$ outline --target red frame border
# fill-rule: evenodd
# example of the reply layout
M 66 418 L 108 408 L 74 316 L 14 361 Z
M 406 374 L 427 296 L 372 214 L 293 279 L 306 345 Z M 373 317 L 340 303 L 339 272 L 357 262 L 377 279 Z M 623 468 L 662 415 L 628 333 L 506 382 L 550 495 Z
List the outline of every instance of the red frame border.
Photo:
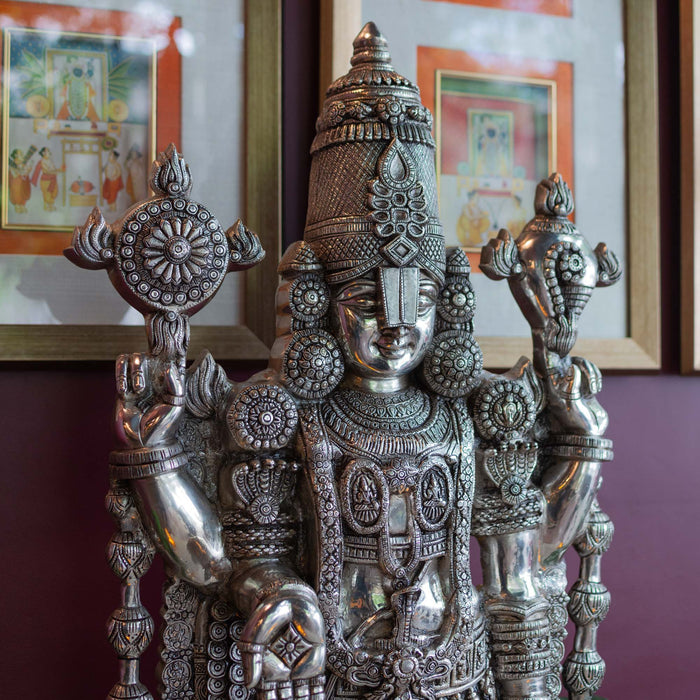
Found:
M 424 0 L 427 1 L 438 1 L 456 4 L 469 5 L 495 9 L 518 11 L 552 15 L 556 16 L 569 17 L 573 16 L 573 0 Z

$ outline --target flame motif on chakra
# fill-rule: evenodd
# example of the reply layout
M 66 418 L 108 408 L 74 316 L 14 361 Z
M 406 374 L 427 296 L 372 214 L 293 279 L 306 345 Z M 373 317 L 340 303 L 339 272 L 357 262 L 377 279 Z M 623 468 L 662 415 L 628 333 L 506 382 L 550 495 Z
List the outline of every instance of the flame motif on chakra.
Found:
M 206 237 L 201 226 L 194 226 L 191 220 L 174 217 L 170 219 L 162 219 L 157 227 L 152 228 L 149 236 L 144 242 L 143 254 L 145 267 L 149 269 L 153 278 L 161 278 L 163 282 L 179 284 L 183 280 L 188 283 L 196 276 L 200 275 L 206 264 L 209 252 Z

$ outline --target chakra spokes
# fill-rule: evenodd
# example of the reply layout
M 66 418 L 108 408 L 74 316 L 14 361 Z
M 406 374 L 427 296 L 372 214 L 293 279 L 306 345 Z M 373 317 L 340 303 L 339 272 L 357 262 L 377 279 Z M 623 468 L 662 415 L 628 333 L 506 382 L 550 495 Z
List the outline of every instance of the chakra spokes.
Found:
M 89 269 L 108 269 L 111 280 L 120 295 L 133 307 L 145 315 L 151 352 L 184 359 L 189 336 L 188 319 L 212 299 L 228 271 L 245 269 L 258 263 L 265 255 L 257 235 L 245 227 L 240 220 L 225 233 L 215 217 L 205 206 L 190 199 L 192 180 L 189 166 L 172 143 L 153 163 L 150 183 L 155 195 L 132 206 L 120 220 L 108 225 L 99 209 L 95 207 L 83 227 L 76 227 L 71 247 L 65 251 L 66 257 L 79 266 Z

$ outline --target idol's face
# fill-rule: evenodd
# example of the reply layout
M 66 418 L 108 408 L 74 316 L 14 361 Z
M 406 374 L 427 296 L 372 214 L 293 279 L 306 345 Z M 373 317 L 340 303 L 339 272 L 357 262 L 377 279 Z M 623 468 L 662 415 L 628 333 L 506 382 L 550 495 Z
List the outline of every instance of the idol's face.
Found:
M 416 368 L 421 362 L 432 339 L 436 307 L 439 291 L 437 283 L 421 272 L 418 294 L 418 306 L 415 324 L 388 326 L 381 291 L 374 277 L 362 277 L 333 289 L 333 322 L 344 353 L 347 369 L 358 376 L 371 379 L 386 379 L 403 376 Z

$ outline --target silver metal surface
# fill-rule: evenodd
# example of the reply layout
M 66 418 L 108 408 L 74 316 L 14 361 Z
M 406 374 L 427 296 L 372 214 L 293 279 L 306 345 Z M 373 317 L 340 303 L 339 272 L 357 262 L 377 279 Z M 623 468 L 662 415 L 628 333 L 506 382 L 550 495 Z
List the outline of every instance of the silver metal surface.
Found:
M 208 210 L 189 199 L 192 175 L 173 146 L 153 164 L 153 196 L 110 227 L 97 210 L 75 235 L 68 257 L 85 268 L 107 268 L 116 288 L 146 319 L 151 353 L 124 355 L 117 360 L 116 448 L 110 456 L 112 486 L 107 503 L 120 528 L 110 544 L 110 564 L 122 581 L 123 603 L 110 622 L 110 638 L 121 661 L 121 676 L 110 697 L 151 697 L 138 679 L 139 657 L 153 635 L 153 623 L 139 602 L 138 585 L 156 549 L 165 557 L 170 578 L 164 596 L 161 680 L 164 698 L 248 698 L 252 687 L 263 700 L 342 698 L 394 699 L 551 700 L 559 697 L 562 670 L 571 698 L 591 698 L 601 683 L 605 667 L 596 650 L 596 631 L 610 604 L 600 578 L 600 558 L 612 538 L 612 525 L 596 504 L 603 462 L 612 459 L 612 443 L 604 438 L 608 417 L 596 398 L 602 380 L 595 365 L 571 355 L 578 319 L 594 286 L 610 285 L 621 275 L 616 258 L 602 244 L 593 250 L 568 219 L 574 205 L 566 183 L 555 173 L 536 188 L 535 215 L 516 240 L 504 230 L 483 249 L 481 268 L 492 279 L 506 279 L 532 330 L 534 355 L 500 376 L 485 372 L 473 331 L 474 299 L 468 259 L 461 249 L 445 249 L 437 208 L 432 121 L 414 85 L 393 70 L 385 40 L 370 22 L 356 38 L 351 70 L 329 88 L 314 142 L 305 240 L 292 245 L 280 262 L 277 333 L 267 370 L 237 385 L 207 353 L 185 370 L 189 317 L 211 298 L 227 270 L 252 265 L 263 256 L 256 237 L 239 222 L 225 234 Z M 581 557 L 581 571 L 569 597 L 562 555 L 573 544 Z M 577 629 L 573 650 L 562 667 L 567 605 Z M 472 583 L 471 535 L 480 543 L 483 587 Z

